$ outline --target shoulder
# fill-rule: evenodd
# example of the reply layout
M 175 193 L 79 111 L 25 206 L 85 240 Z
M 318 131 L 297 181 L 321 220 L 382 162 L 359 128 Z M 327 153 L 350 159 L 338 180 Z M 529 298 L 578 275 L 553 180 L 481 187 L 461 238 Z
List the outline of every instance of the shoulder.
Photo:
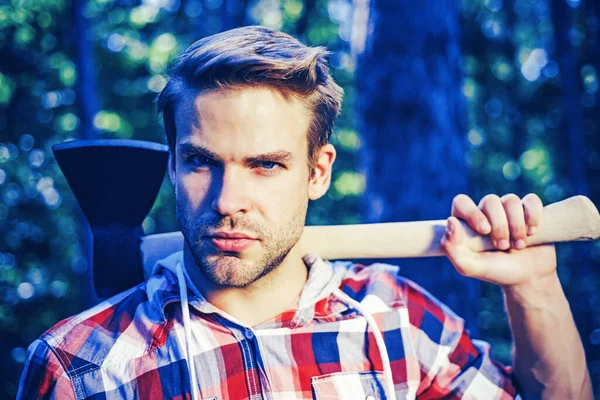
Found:
M 349 262 L 337 262 L 333 264 L 334 269 L 344 269 L 340 288 L 354 299 L 360 302 L 369 295 L 378 297 L 385 301 L 386 304 L 393 303 L 402 300 L 402 296 L 399 291 L 400 287 L 399 282 L 399 267 L 390 264 L 378 263 L 367 265 L 357 264 Z
M 463 321 L 448 307 L 418 284 L 400 275 L 400 267 L 391 264 L 379 263 L 368 265 L 357 264 L 349 262 L 336 262 L 333 267 L 345 269 L 340 288 L 354 299 L 360 302 L 364 301 L 367 296 L 375 296 L 381 300 L 389 307 L 407 309 L 411 325 L 419 327 L 425 324 L 445 323 L 451 325 L 457 324 L 461 325 Z M 455 329 L 460 329 L 457 325 Z
M 120 359 L 139 357 L 147 353 L 154 347 L 158 346 L 166 324 L 161 319 L 162 314 L 153 309 L 148 299 L 144 283 L 116 295 L 81 313 L 61 321 L 47 331 L 30 347 L 29 357 L 35 357 L 38 364 L 42 363 L 42 358 L 51 352 L 69 375 L 82 373 L 87 370 L 101 367 L 106 361 L 116 357 Z
M 21 378 L 17 395 L 17 399 L 30 399 L 35 398 L 58 399 L 70 399 L 76 397 L 73 385 L 63 366 L 64 363 L 43 339 L 38 339 L 29 346 L 28 353 L 28 357 Z
M 465 327 L 464 320 L 455 314 L 452 310 L 415 282 L 401 276 L 399 267 L 387 264 L 362 265 L 345 262 L 333 263 L 334 268 L 343 269 L 343 277 L 340 289 L 348 295 L 365 306 L 366 310 L 372 312 L 390 311 L 400 316 L 400 329 L 406 329 L 402 336 L 405 351 L 415 355 L 422 378 L 419 394 L 429 398 L 439 398 L 447 396 L 453 387 L 463 393 L 469 388 L 470 393 L 492 391 L 513 396 L 515 391 L 509 369 L 491 360 L 489 353 L 490 347 L 486 342 L 473 341 Z M 388 318 L 381 330 L 393 325 Z

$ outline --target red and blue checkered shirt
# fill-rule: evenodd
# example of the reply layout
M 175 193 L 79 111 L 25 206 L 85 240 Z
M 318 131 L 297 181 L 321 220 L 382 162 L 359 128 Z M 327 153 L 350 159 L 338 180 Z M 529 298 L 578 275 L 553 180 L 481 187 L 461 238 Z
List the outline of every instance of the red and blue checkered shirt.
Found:
M 510 369 L 490 360 L 488 344 L 469 339 L 463 320 L 417 285 L 399 276 L 397 267 L 377 263 L 368 267 L 345 262 L 330 263 L 313 256 L 306 256 L 305 261 L 309 270 L 308 280 L 300 297 L 290 309 L 272 319 L 252 327 L 243 325 L 209 303 L 196 292 L 189 290 L 191 318 L 190 352 L 194 363 L 199 387 L 194 389 L 201 399 L 346 399 L 385 398 L 382 361 L 377 344 L 364 316 L 332 294 L 338 287 L 371 313 L 383 335 L 389 357 L 397 398 L 443 399 L 513 399 L 517 395 Z M 177 280 L 172 268 L 173 260 L 182 257 L 180 252 L 163 261 L 147 281 L 51 328 L 30 346 L 18 396 L 24 399 L 132 399 L 191 398 L 189 369 L 184 356 L 184 332 Z

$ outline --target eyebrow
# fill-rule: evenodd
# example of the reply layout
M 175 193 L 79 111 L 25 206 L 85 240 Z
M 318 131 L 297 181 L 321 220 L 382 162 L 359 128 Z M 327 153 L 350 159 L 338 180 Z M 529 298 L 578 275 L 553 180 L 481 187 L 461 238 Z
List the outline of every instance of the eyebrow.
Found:
M 292 153 L 287 151 L 277 151 L 273 152 L 251 156 L 245 157 L 244 162 L 248 164 L 253 164 L 263 162 L 275 162 L 283 164 L 286 164 L 292 161 L 294 157 Z
M 178 153 L 185 157 L 194 156 L 201 156 L 213 160 L 218 161 L 222 161 L 222 158 L 205 148 L 201 146 L 196 145 L 189 142 L 185 142 L 178 144 L 177 149 Z
M 293 161 L 294 157 L 292 153 L 288 151 L 281 150 L 279 151 L 270 152 L 266 153 L 248 156 L 243 159 L 245 164 L 250 165 L 262 162 L 275 162 L 284 164 Z M 201 146 L 196 145 L 190 142 L 184 142 L 177 145 L 177 152 L 185 157 L 194 156 L 200 156 L 219 162 L 223 162 L 222 157 Z

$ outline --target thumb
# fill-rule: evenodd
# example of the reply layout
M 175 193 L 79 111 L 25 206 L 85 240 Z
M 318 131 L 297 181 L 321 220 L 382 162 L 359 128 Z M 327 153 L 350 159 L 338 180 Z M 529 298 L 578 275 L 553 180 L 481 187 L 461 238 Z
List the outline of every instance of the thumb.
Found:
M 454 266 L 457 271 L 462 275 L 470 277 L 479 277 L 484 271 L 482 260 L 478 259 L 477 254 L 472 251 L 464 244 L 466 233 L 463 227 L 456 217 L 451 216 L 447 220 L 446 230 L 441 241 L 441 245 L 445 252 L 448 258 Z

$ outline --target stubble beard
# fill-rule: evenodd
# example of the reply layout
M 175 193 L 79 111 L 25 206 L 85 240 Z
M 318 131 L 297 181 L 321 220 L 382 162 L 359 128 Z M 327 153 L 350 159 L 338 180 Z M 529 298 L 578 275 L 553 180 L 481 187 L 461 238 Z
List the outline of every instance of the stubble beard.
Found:
M 177 203 L 176 209 L 178 221 L 187 244 L 198 268 L 207 279 L 214 284 L 221 287 L 227 287 L 244 288 L 266 276 L 280 265 L 300 238 L 303 230 L 307 206 L 301 207 L 293 213 L 289 220 L 278 229 L 271 231 L 260 224 L 245 217 L 236 218 L 229 216 L 215 216 L 191 220 Z M 262 255 L 256 260 L 244 260 L 241 253 L 218 251 L 203 239 L 208 233 L 221 230 L 238 230 L 255 235 L 260 241 Z

